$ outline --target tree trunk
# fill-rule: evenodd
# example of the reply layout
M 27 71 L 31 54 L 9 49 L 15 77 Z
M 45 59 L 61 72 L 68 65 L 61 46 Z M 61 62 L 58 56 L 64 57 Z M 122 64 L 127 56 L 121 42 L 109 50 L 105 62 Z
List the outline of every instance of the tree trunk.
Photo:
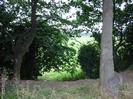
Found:
M 119 80 L 120 82 L 119 76 L 116 75 L 114 71 L 113 53 L 112 38 L 112 33 L 113 17 L 113 1 L 111 0 L 103 0 L 103 25 L 102 32 L 101 45 L 101 49 L 100 66 L 100 80 L 102 96 L 106 98 L 104 99 L 107 99 L 106 95 L 107 96 L 111 96 L 112 98 L 113 99 L 118 96 L 118 88 Z
M 22 61 L 23 55 L 18 55 L 20 56 L 15 56 L 14 59 L 15 59 L 14 70 L 14 78 L 15 80 L 19 80 L 20 78 L 20 70 Z
M 32 14 L 31 15 L 31 23 L 32 25 L 30 30 L 25 33 L 26 34 L 25 36 L 18 39 L 15 46 L 13 50 L 14 54 L 14 62 L 15 60 L 14 68 L 14 72 L 13 79 L 15 80 L 19 80 L 20 78 L 20 71 L 23 58 L 23 57 L 28 50 L 36 34 L 36 27 L 37 29 L 36 22 L 36 14 L 37 4 L 38 0 L 32 0 L 31 3 Z

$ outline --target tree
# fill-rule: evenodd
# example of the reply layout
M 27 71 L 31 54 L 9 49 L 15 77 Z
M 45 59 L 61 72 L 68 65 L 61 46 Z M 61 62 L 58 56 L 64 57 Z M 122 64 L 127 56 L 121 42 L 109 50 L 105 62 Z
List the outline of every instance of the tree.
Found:
M 29 20 L 31 17 L 31 6 L 31 2 L 27 1 L 15 1 L 10 0 L 7 2 L 6 0 L 4 7 L 0 6 L 0 36 L 0 66 L 6 67 L 9 71 L 7 72 L 10 73 L 10 77 L 12 78 L 12 73 L 14 72 L 18 72 L 18 77 L 20 72 L 22 79 L 30 79 L 35 78 L 39 75 L 37 75 L 40 70 L 50 70 L 50 69 L 55 67 L 55 69 L 64 68 L 64 66 L 67 70 L 67 66 L 63 65 L 66 64 L 73 68 L 75 67 L 70 65 L 73 65 L 72 59 L 70 57 L 75 54 L 75 51 L 67 46 L 68 36 L 70 37 L 70 35 L 75 35 L 73 31 L 71 31 L 71 34 L 69 29 L 64 28 L 64 26 L 69 25 L 73 22 L 71 22 L 66 19 L 62 18 L 61 14 L 67 13 L 69 9 L 69 6 L 63 2 L 60 6 L 60 3 L 55 4 L 55 1 L 51 1 L 47 3 L 45 2 L 47 1 L 39 0 L 37 3 L 41 5 L 37 8 L 38 13 L 37 14 L 37 32 L 35 36 L 37 45 L 33 44 L 33 46 L 27 43 L 30 42 L 35 43 L 30 39 L 32 38 L 32 34 L 34 35 L 31 30 L 31 21 Z M 16 64 L 18 66 L 17 62 L 13 62 L 13 57 L 15 61 L 18 57 L 21 57 L 18 68 L 16 68 Z M 29 45 L 30 49 L 25 46 Z M 35 45 L 38 48 L 34 48 Z M 37 55 L 39 51 L 40 55 Z M 37 56 L 42 56 L 43 54 L 43 57 L 39 57 Z M 14 71 L 12 72 L 13 68 L 14 66 Z M 65 54 L 66 52 L 67 56 Z M 39 50 L 42 49 L 44 50 Z M 39 61 L 42 60 L 41 62 Z
M 20 79 L 25 80 L 29 79 L 27 80 L 34 80 L 32 79 L 36 80 L 39 75 L 42 75 L 40 73 L 41 67 L 36 64 L 37 63 L 36 56 L 38 46 L 38 42 L 39 43 L 37 38 L 34 38 L 34 39 L 31 45 L 30 46 L 29 51 L 24 55 L 23 60 L 21 65 L 20 74 Z
M 121 1 L 113 0 L 115 1 L 114 6 L 115 4 L 114 14 L 115 18 L 114 16 L 114 25 L 113 29 L 114 41 L 114 56 L 115 70 L 120 72 L 121 71 L 125 70 L 125 69 L 129 68 L 130 65 L 132 65 L 132 49 L 131 45 L 130 45 L 128 41 L 129 41 L 131 41 L 131 39 L 129 37 L 133 37 L 129 35 L 133 33 L 130 33 L 132 25 L 132 21 L 133 17 L 132 10 L 131 10 L 133 5 L 133 1 L 132 3 L 130 0 Z M 121 3 L 125 3 L 125 5 L 123 8 L 119 7 L 123 4 Z M 128 40 L 127 42 L 127 37 L 128 39 Z M 120 6 L 115 6 L 118 5 Z
M 113 16 L 113 1 L 111 0 L 103 0 L 103 26 L 102 30 L 101 45 L 101 49 L 100 66 L 100 80 L 102 96 L 106 98 L 108 97 L 106 96 L 111 96 L 112 99 L 116 98 L 118 95 L 118 86 L 120 81 L 120 77 L 119 76 L 115 74 L 114 69 L 113 55 L 112 44 L 112 32 Z
M 29 46 L 30 46 L 36 34 L 37 25 L 36 20 L 36 14 L 37 4 L 38 0 L 32 0 L 31 3 L 31 12 L 32 10 L 31 18 L 31 22 L 32 26 L 31 24 L 31 29 L 30 29 L 26 31 L 27 35 L 23 37 L 20 37 L 16 42 L 16 44 L 13 50 L 14 54 L 14 62 L 15 60 L 14 69 L 14 73 L 13 77 L 15 80 L 19 80 L 20 78 L 20 71 L 21 65 L 23 58 L 23 57 L 28 50 L 29 50 Z

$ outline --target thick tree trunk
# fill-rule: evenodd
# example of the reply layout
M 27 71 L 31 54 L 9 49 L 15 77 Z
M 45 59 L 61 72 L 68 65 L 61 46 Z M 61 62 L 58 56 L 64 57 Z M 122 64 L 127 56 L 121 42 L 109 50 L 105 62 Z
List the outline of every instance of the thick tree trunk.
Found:
M 113 0 L 103 0 L 103 25 L 102 32 L 101 45 L 101 49 L 100 66 L 100 80 L 102 96 L 105 96 L 106 98 L 107 99 L 106 95 L 107 96 L 109 96 L 113 97 L 113 99 L 118 96 L 118 88 L 119 80 L 120 82 L 119 76 L 116 75 L 114 71 L 113 54 L 112 37 L 112 33 L 113 17 Z
M 31 21 L 32 25 L 30 30 L 25 33 L 26 34 L 25 36 L 18 39 L 15 46 L 13 50 L 14 54 L 14 58 L 15 62 L 14 67 L 14 72 L 13 79 L 15 80 L 19 80 L 20 78 L 20 71 L 23 58 L 23 57 L 28 50 L 36 34 L 36 27 L 37 29 L 36 22 L 36 14 L 37 4 L 38 0 L 31 0 L 31 9 L 32 7 Z
M 114 75 L 114 69 L 113 58 L 113 54 L 112 50 L 113 52 L 112 47 L 113 49 L 112 44 L 112 27 L 113 17 L 112 0 L 103 0 L 103 26 L 102 31 L 101 46 L 101 53 L 100 68 L 101 82 L 102 84 L 106 82 L 107 83 L 109 79 L 113 77 Z
M 14 71 L 14 80 L 19 80 L 20 78 L 20 72 L 21 66 L 23 55 L 21 55 L 13 57 L 15 58 Z

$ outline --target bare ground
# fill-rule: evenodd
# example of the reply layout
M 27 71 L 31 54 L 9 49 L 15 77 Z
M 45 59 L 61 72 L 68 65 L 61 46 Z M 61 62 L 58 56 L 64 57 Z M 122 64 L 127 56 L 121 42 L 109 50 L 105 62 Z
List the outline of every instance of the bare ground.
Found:
M 129 71 L 121 72 L 120 74 L 122 77 L 124 82 L 133 82 L 133 71 L 127 70 Z
M 86 79 L 84 80 L 70 81 L 47 81 L 41 80 L 37 81 L 33 80 L 22 80 L 21 79 L 20 84 L 24 85 L 37 86 L 38 85 L 46 88 L 47 86 L 47 88 L 56 89 L 68 88 L 81 86 L 82 85 L 88 85 L 96 83 L 98 80 L 90 80 Z

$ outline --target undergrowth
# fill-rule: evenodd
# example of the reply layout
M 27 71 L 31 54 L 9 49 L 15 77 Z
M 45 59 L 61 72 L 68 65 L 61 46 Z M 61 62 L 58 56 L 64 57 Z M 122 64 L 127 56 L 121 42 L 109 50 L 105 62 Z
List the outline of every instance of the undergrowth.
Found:
M 88 85 L 83 85 L 81 84 L 80 86 L 76 86 L 72 87 L 55 89 L 49 88 L 45 86 L 46 87 L 43 87 L 39 85 L 30 85 L 30 87 L 28 83 L 23 84 L 25 85 L 17 84 L 19 85 L 11 83 L 6 84 L 5 89 L 5 93 L 3 95 L 3 99 L 102 99 L 100 95 L 99 86 L 99 84 L 98 83 L 94 81 L 95 82 L 88 82 Z M 132 94 L 133 88 L 132 84 L 125 84 L 125 85 L 121 87 L 120 92 L 120 94 L 119 99 L 132 99 L 133 95 Z
M 82 70 L 78 69 L 80 70 L 75 71 L 74 73 L 70 73 L 65 71 L 55 72 L 44 72 L 44 74 L 43 75 L 38 77 L 39 80 L 52 80 L 65 81 L 69 81 L 83 79 L 87 78 Z

